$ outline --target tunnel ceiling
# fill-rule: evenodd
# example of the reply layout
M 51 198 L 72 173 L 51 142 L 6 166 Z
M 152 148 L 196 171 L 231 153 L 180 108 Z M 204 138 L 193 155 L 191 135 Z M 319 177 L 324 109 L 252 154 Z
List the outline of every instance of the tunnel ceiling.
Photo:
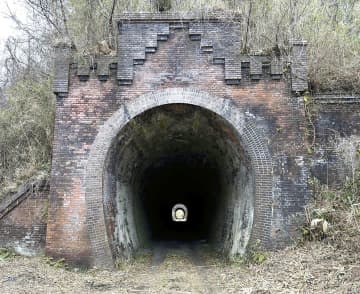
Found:
M 136 162 L 142 164 L 136 168 L 144 168 L 155 160 L 165 157 L 172 156 L 178 156 L 192 154 L 205 155 L 208 157 L 216 158 L 216 163 L 220 165 L 224 162 L 224 157 L 234 157 L 230 160 L 236 160 L 236 158 L 242 161 L 246 160 L 246 157 L 234 130 L 222 119 L 217 115 L 200 107 L 183 104 L 171 104 L 149 110 L 130 121 L 117 137 L 118 142 L 113 152 L 119 162 L 124 161 L 123 156 L 132 150 L 132 154 L 136 154 L 143 159 Z M 118 172 L 124 175 L 128 173 L 126 166 L 120 165 Z

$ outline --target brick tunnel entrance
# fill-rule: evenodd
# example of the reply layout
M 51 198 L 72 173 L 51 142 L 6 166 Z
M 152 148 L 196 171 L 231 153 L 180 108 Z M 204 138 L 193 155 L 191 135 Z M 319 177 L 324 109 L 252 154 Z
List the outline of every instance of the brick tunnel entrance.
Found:
M 275 55 L 241 54 L 241 22 L 215 14 L 205 17 L 193 14 L 141 14 L 126 13 L 117 20 L 119 50 L 115 56 L 98 56 L 94 59 L 79 58 L 71 48 L 62 43 L 56 48 L 54 88 L 57 98 L 49 213 L 46 238 L 46 252 L 50 255 L 105 268 L 114 266 L 114 257 L 131 255 L 140 247 L 148 247 L 156 240 L 206 240 L 230 255 L 242 254 L 252 244 L 267 248 L 276 247 L 289 241 L 299 218 L 293 217 L 303 210 L 310 194 L 308 183 L 309 168 L 306 158 L 306 137 L 298 131 L 305 128 L 302 93 L 307 90 L 306 42 L 293 41 L 289 51 L 292 62 L 284 76 L 284 58 Z M 171 206 L 178 202 L 189 207 L 189 218 L 185 225 L 170 222 Z
M 113 266 L 117 257 L 133 255 L 138 249 L 151 247 L 155 240 L 205 240 L 227 255 L 232 256 L 245 253 L 247 246 L 260 240 L 262 245 L 268 246 L 271 226 L 272 209 L 271 205 L 272 193 L 272 159 L 254 119 L 230 99 L 226 99 L 210 95 L 197 89 L 187 88 L 169 88 L 143 95 L 132 101 L 127 101 L 101 125 L 87 157 L 84 183 L 86 206 L 86 222 L 90 244 L 91 263 L 96 266 L 107 268 Z M 168 221 L 171 215 L 170 206 L 181 202 L 189 207 L 189 221 L 183 226 Z
M 169 104 L 150 109 L 133 118 L 121 129 L 111 146 L 106 161 L 106 171 L 104 175 L 104 190 L 106 229 L 113 256 L 127 256 L 133 254 L 137 249 L 151 247 L 154 241 L 185 241 L 203 240 L 226 253 L 243 253 L 250 235 L 253 220 L 254 198 L 254 175 L 250 160 L 242 146 L 240 139 L 232 126 L 218 115 L 201 107 L 185 104 Z M 188 218 L 186 222 L 174 222 L 171 215 L 173 206 L 179 203 L 184 204 L 188 209 Z

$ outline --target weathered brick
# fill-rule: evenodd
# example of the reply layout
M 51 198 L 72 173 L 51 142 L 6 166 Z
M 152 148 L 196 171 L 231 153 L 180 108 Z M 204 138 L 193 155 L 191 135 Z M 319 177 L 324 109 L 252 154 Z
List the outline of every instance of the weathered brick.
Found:
M 223 19 L 197 20 L 190 18 L 179 21 L 176 17 L 152 16 L 139 21 L 126 18 L 119 21 L 120 34 L 116 70 L 110 70 L 114 60 L 99 59 L 97 71 L 88 71 L 82 67 L 71 67 L 68 92 L 64 95 L 62 87 L 57 99 L 50 202 L 46 247 L 48 254 L 67 257 L 70 261 L 108 266 L 112 261 L 112 250 L 106 233 L 111 225 L 104 215 L 104 209 L 108 204 L 103 198 L 103 177 L 105 160 L 113 140 L 128 121 L 148 109 L 170 103 L 182 103 L 196 105 L 212 111 L 229 122 L 239 134 L 242 145 L 249 157 L 255 174 L 254 221 L 251 237 L 252 243 L 259 239 L 267 247 L 276 246 L 289 240 L 288 231 L 294 227 L 290 217 L 300 211 L 309 199 L 308 176 L 308 164 L 304 157 L 306 149 L 305 121 L 302 101 L 293 95 L 291 84 L 283 75 L 281 61 L 268 56 L 246 56 L 240 54 L 240 31 L 237 23 L 228 24 Z M 302 84 L 295 89 L 299 92 L 306 90 Z M 271 231 L 282 231 L 275 238 Z

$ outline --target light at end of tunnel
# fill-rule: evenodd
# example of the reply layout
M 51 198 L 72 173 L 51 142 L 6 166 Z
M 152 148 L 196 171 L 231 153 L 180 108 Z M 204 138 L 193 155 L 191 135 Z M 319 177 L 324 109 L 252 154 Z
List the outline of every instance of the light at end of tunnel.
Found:
M 186 222 L 187 220 L 188 211 L 186 206 L 182 204 L 177 204 L 173 206 L 172 211 L 172 220 L 175 222 Z

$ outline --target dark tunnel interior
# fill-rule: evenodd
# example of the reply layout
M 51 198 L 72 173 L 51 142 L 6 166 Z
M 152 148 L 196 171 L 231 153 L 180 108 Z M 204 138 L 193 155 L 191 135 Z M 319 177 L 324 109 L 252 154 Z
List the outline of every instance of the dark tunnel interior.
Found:
M 199 107 L 185 104 L 170 104 L 151 109 L 135 117 L 121 130 L 108 155 L 107 166 L 104 176 L 104 193 L 105 213 L 107 232 L 114 255 L 130 255 L 139 248 L 151 247 L 153 242 L 166 241 L 193 241 L 200 240 L 207 242 L 224 251 L 235 251 L 245 244 L 251 228 L 254 187 L 253 182 L 253 175 L 250 162 L 234 129 L 225 121 L 214 113 Z M 172 217 L 172 207 L 176 204 L 184 204 L 188 210 L 187 222 L 173 222 Z M 235 239 L 241 240 L 240 245 L 234 246 Z
M 218 203 L 218 196 L 221 190 L 221 181 L 219 171 L 212 163 L 202 156 L 186 155 L 161 160 L 147 168 L 144 174 L 143 187 L 141 197 L 149 227 L 151 239 L 158 241 L 169 240 L 180 240 L 184 241 L 199 240 L 205 240 L 209 239 L 210 230 Z M 186 222 L 174 222 L 171 216 L 172 207 L 178 203 L 183 204 L 188 208 L 188 217 Z

